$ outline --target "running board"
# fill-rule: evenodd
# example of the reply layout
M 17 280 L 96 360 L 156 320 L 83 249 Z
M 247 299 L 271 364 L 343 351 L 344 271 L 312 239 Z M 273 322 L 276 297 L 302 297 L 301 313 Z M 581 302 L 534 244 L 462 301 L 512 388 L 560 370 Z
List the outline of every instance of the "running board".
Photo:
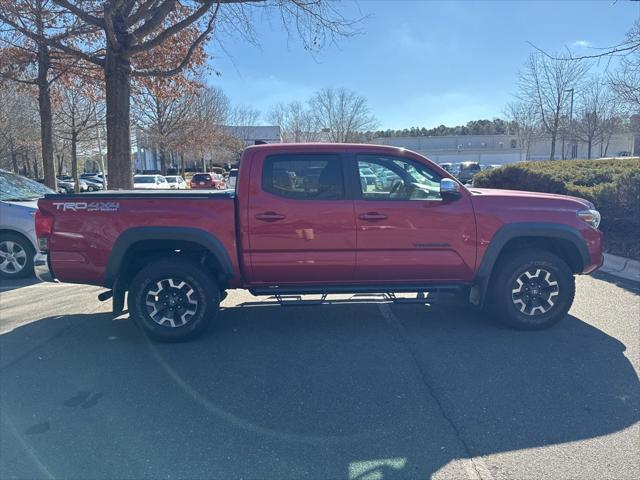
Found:
M 292 286 L 253 288 L 248 291 L 257 296 L 266 295 L 274 298 L 282 306 L 321 305 L 327 301 L 327 295 L 334 294 L 353 294 L 352 299 L 370 294 L 384 295 L 384 300 L 396 303 L 410 303 L 419 304 L 432 303 L 440 293 L 456 294 L 464 292 L 467 287 L 459 284 L 449 285 L 434 285 L 421 285 L 339 285 L 307 286 Z M 407 298 L 397 297 L 396 293 L 416 293 L 415 298 Z M 301 295 L 321 295 L 320 299 L 303 299 Z

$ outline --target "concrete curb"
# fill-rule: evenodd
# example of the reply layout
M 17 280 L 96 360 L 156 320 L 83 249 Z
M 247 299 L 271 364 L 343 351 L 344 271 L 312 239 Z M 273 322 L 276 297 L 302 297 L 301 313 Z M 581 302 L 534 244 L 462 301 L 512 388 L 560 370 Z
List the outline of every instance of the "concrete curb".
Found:
M 600 271 L 625 279 L 640 282 L 640 261 L 605 253 L 604 256 L 604 263 L 600 270 Z

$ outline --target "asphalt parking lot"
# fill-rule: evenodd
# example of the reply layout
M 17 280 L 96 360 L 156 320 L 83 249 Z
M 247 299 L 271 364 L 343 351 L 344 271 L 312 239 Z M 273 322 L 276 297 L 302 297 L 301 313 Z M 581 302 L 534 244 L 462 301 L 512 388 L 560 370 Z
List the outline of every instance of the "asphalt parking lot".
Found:
M 65 284 L 3 283 L 0 289 L 1 430 L 0 441 L 0 478 L 116 478 L 323 479 L 376 480 L 421 478 L 484 479 L 635 479 L 640 478 L 640 286 L 602 277 L 579 277 L 576 301 L 569 317 L 548 332 L 519 332 L 502 328 L 486 317 L 478 318 L 446 302 L 440 305 L 399 305 L 364 299 L 314 307 L 281 307 L 239 291 L 230 294 L 216 323 L 203 338 L 188 344 L 150 344 L 125 314 L 113 320 L 108 312 L 110 304 L 97 302 L 98 288 Z

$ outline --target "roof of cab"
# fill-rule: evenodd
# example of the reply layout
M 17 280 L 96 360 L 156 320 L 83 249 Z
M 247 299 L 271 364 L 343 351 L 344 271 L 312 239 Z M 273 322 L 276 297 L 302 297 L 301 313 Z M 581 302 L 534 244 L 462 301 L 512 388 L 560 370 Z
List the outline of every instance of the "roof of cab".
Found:
M 361 143 L 335 143 L 313 142 L 305 142 L 303 143 L 273 143 L 247 146 L 245 150 L 278 150 L 287 149 L 304 150 L 308 149 L 313 150 L 321 149 L 326 150 L 376 150 L 401 151 L 410 151 L 401 147 L 384 145 Z

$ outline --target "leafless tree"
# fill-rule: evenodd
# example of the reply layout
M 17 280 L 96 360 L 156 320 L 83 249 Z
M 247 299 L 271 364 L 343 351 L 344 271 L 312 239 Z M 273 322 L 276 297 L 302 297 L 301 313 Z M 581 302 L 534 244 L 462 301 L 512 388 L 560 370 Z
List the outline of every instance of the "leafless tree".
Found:
M 623 40 L 617 44 L 605 47 L 593 47 L 591 53 L 576 55 L 569 48 L 565 55 L 553 55 L 532 44 L 537 51 L 549 59 L 563 62 L 570 61 L 576 62 L 595 61 L 606 61 L 608 68 L 613 60 L 614 64 L 612 68 L 619 67 L 608 74 L 609 84 L 616 93 L 621 101 L 626 104 L 633 114 L 640 111 L 640 19 L 637 18 Z M 619 64 L 615 65 L 616 60 L 619 60 Z
M 219 88 L 209 86 L 198 91 L 191 108 L 191 112 L 186 126 L 178 137 L 176 147 L 180 155 L 181 169 L 184 173 L 184 154 L 189 153 L 198 157 L 203 164 L 203 170 L 206 170 L 206 163 L 212 160 L 216 150 L 223 148 L 230 141 L 223 127 L 229 117 L 230 103 L 225 93 Z
M 157 147 L 160 159 L 160 167 L 162 175 L 166 174 L 167 168 L 167 156 L 174 147 L 182 141 L 182 137 L 190 122 L 196 100 L 196 92 L 190 91 L 183 95 L 167 95 L 150 85 L 143 85 L 134 97 L 133 110 L 137 126 L 143 129 L 146 137 Z
M 342 88 L 335 89 L 331 88 L 324 88 L 315 93 L 310 101 L 310 106 L 320 129 L 327 134 L 331 142 L 343 143 L 360 141 L 364 132 L 374 130 L 377 126 L 377 121 L 370 111 L 366 98 L 352 91 Z
M 588 69 L 586 63 L 580 61 L 564 60 L 554 60 L 539 52 L 530 54 L 524 68 L 519 75 L 519 99 L 536 107 L 543 131 L 551 137 L 551 145 L 550 157 L 552 161 L 555 157 L 557 139 L 560 128 L 561 117 L 567 105 L 571 88 L 575 92 Z
M 27 176 L 31 170 L 28 157 L 34 149 L 39 148 L 39 131 L 38 114 L 34 106 L 32 94 L 27 90 L 32 87 L 21 87 L 14 83 L 0 82 L 0 166 L 11 169 L 16 173 L 20 172 L 19 160 L 22 159 L 22 169 Z M 37 161 L 35 154 L 33 158 Z
M 24 28 L 10 10 L 13 0 L 0 0 L 0 20 L 24 36 L 98 67 L 104 72 L 107 112 L 107 153 L 110 184 L 117 188 L 129 188 L 132 184 L 130 121 L 130 94 L 133 77 L 169 77 L 200 66 L 206 61 L 205 43 L 212 35 L 218 16 L 231 28 L 239 25 L 243 31 L 250 32 L 254 16 L 269 10 L 280 16 L 286 28 L 301 38 L 306 49 L 318 49 L 327 41 L 350 32 L 352 23 L 339 14 L 334 3 L 326 0 L 269 0 L 262 2 L 251 0 L 118 0 L 111 1 L 91 0 L 52 0 L 63 10 L 59 18 L 68 18 L 68 24 L 74 25 L 79 21 L 83 25 L 98 32 L 89 41 L 79 42 L 72 38 L 50 37 L 43 33 Z
M 76 77 L 75 80 L 67 83 L 58 89 L 61 101 L 54 114 L 56 121 L 56 135 L 69 142 L 71 157 L 71 164 L 72 176 L 75 182 L 75 190 L 79 191 L 78 147 L 79 143 L 90 139 L 98 123 L 104 119 L 104 103 L 100 100 L 98 91 L 91 89 L 90 85 Z
M 608 87 L 607 82 L 598 76 L 593 76 L 582 88 L 578 98 L 577 111 L 577 118 L 574 131 L 576 137 L 583 142 L 587 144 L 587 156 L 590 160 L 592 156 L 593 145 L 597 142 L 603 143 L 607 134 L 609 140 L 613 133 L 610 128 L 613 124 L 612 119 L 619 114 L 618 103 L 616 98 Z
M 281 126 L 282 141 L 291 143 L 310 142 L 319 141 L 319 129 L 317 119 L 307 104 L 298 101 L 294 101 L 287 104 L 283 103 L 276 104 L 271 108 L 266 117 L 267 121 L 273 125 Z
M 51 89 L 52 85 L 76 66 L 77 61 L 69 58 L 48 44 L 45 39 L 67 40 L 72 37 L 77 38 L 88 33 L 86 27 L 59 14 L 59 10 L 51 0 L 0 0 L 0 76 L 23 85 L 35 85 L 34 94 L 38 100 L 40 123 L 40 141 L 45 185 L 55 189 L 55 172 L 53 156 L 53 135 Z M 10 18 L 12 22 L 4 22 L 5 18 Z
M 627 34 L 625 44 L 636 46 L 620 59 L 619 69 L 609 75 L 609 82 L 612 88 L 616 93 L 621 101 L 628 106 L 632 113 L 640 113 L 640 20 L 638 20 Z
M 524 161 L 529 159 L 531 146 L 539 136 L 540 132 L 540 125 L 537 107 L 529 102 L 516 101 L 508 104 L 505 110 L 505 114 L 512 125 L 512 131 L 515 133 L 520 151 L 520 160 L 523 160 L 523 151 L 524 153 Z

